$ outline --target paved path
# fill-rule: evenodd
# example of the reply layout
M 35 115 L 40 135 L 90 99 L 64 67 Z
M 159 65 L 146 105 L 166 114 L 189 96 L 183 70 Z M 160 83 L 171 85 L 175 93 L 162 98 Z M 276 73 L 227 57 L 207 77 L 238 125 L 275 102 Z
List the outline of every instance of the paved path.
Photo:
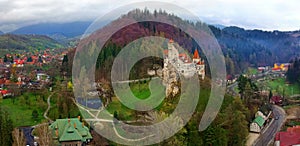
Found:
M 32 136 L 32 133 L 31 135 L 33 128 L 34 127 L 20 127 L 20 128 L 23 132 L 26 140 L 26 144 L 32 146 L 34 145 L 34 136 Z
M 129 83 L 142 81 L 147 80 L 159 78 L 160 77 L 154 77 L 150 78 L 145 78 L 133 80 L 119 81 L 115 81 L 111 83 L 120 83 L 118 84 L 123 83 Z
M 76 102 L 74 99 L 73 101 L 80 109 L 85 111 L 85 112 L 91 116 L 91 118 L 85 118 L 84 120 L 88 122 L 94 122 L 98 123 L 105 122 L 111 123 L 115 134 L 120 138 L 124 140 L 132 142 L 136 141 L 140 141 L 145 139 L 149 137 L 153 137 L 155 135 L 149 135 L 141 138 L 135 139 L 131 139 L 124 137 L 123 136 L 119 134 L 118 130 L 116 128 L 115 124 L 113 120 L 113 118 L 109 119 L 98 118 L 98 117 L 100 113 L 104 108 L 102 108 L 98 110 L 94 109 L 90 109 L 86 107 L 79 105 L 81 104 L 76 103 Z M 111 118 L 112 117 L 114 116 L 110 114 Z M 92 113 L 93 111 L 94 113 L 94 114 Z M 95 113 L 96 111 L 96 115 Z
M 51 105 L 50 100 L 52 96 L 55 92 L 53 92 L 48 96 L 47 101 L 48 106 L 46 111 L 45 111 L 43 115 L 45 119 L 46 118 L 49 122 L 53 122 L 47 115 L 51 107 Z

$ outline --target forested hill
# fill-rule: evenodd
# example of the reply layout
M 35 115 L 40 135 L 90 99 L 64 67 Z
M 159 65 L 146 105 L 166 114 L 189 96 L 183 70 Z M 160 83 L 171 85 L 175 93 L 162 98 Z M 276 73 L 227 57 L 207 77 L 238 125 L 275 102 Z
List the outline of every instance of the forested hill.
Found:
M 227 70 L 228 74 L 233 74 L 240 73 L 244 70 L 248 68 L 250 66 L 255 66 L 253 67 L 259 66 L 270 65 L 274 63 L 276 57 L 270 49 L 249 39 L 246 37 L 240 36 L 236 34 L 226 31 L 227 28 L 221 29 L 216 28 L 212 26 L 210 26 L 210 27 L 217 39 L 223 51 L 226 60 Z
M 49 48 L 60 48 L 64 47 L 64 46 L 53 39 L 50 38 L 46 36 L 40 35 L 20 35 L 6 34 L 0 36 L 0 49 L 13 49 L 30 51 L 33 50 L 41 50 Z
M 221 30 L 224 32 L 232 36 L 245 39 L 264 48 L 268 50 L 272 53 L 273 58 L 267 58 L 267 59 L 278 62 L 287 62 L 296 56 L 299 55 L 300 51 L 300 33 L 299 31 L 287 32 L 274 31 L 250 30 L 245 30 L 241 28 L 235 27 L 228 27 Z
M 276 31 L 270 32 L 258 30 L 247 30 L 236 27 L 226 27 L 221 29 L 211 25 L 209 26 L 216 37 L 223 51 L 226 61 L 227 70 L 228 74 L 235 74 L 240 73 L 250 66 L 255 67 L 259 66 L 272 65 L 277 62 L 289 62 L 290 59 L 300 53 L 300 48 L 299 43 L 300 37 L 300 32 L 297 31 L 293 32 L 282 32 Z M 161 23 L 155 22 L 139 22 L 139 23 L 131 25 L 120 30 L 115 34 L 114 34 L 109 42 L 115 44 L 109 47 L 114 46 L 121 47 L 134 40 L 140 37 L 147 36 L 163 36 L 166 38 L 172 38 L 181 45 L 192 52 L 194 49 L 199 47 L 192 38 L 183 31 Z M 134 10 L 123 16 L 129 19 L 133 19 L 138 21 L 143 18 L 155 17 L 160 16 L 173 22 L 176 22 L 177 26 L 187 24 L 191 24 L 195 29 L 199 29 L 204 23 L 200 22 L 194 23 L 184 20 L 178 17 L 163 11 L 156 11 L 152 13 L 147 10 Z

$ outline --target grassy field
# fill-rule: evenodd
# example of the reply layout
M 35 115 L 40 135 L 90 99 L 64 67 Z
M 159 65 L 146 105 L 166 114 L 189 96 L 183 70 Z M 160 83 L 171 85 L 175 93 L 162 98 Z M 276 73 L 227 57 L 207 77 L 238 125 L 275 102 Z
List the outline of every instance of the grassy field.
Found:
M 238 86 L 235 86 L 234 88 L 234 92 L 236 93 L 240 93 L 239 92 Z
M 258 74 L 258 70 L 255 68 L 249 67 L 247 73 L 247 74 L 251 75 L 255 75 Z
M 117 111 L 122 120 L 128 120 L 126 121 L 134 120 L 135 118 L 135 111 L 127 107 L 120 102 L 117 97 L 113 97 L 111 102 L 106 109 L 112 114 L 116 111 Z M 136 97 L 142 99 L 146 99 L 151 95 L 148 85 L 149 87 L 149 82 L 141 82 L 139 83 L 132 83 L 130 84 L 131 90 Z M 165 98 L 162 103 L 155 108 L 155 110 L 160 111 L 162 111 L 168 114 L 172 113 L 176 107 L 178 102 L 179 102 L 180 97 L 176 96 L 171 99 L 167 99 Z M 205 108 L 210 94 L 210 90 L 205 88 L 201 88 L 200 90 L 200 94 L 196 111 L 204 111 Z M 158 96 L 156 95 L 157 93 L 158 87 L 154 86 L 156 87 L 151 88 L 153 89 L 153 96 Z
M 111 102 L 106 109 L 106 110 L 110 112 L 110 114 L 112 114 L 116 111 L 117 111 L 120 118 L 126 120 L 132 120 L 134 119 L 133 114 L 134 114 L 134 110 L 132 110 L 128 108 L 119 101 L 117 97 L 113 97 Z
M 112 114 L 116 111 L 118 112 L 119 117 L 125 120 L 133 120 L 134 118 L 134 110 L 131 109 L 122 104 L 117 97 L 113 97 L 111 102 L 106 109 Z M 142 82 L 130 83 L 130 87 L 132 92 L 134 96 L 140 99 L 147 99 L 151 94 L 151 93 L 148 87 L 149 85 L 149 81 L 143 82 L 145 81 L 140 81 Z M 125 96 L 127 95 L 122 95 Z
M 296 84 L 286 84 L 285 79 L 283 78 L 277 78 L 279 79 L 271 80 L 266 81 L 266 85 L 273 91 L 279 94 L 283 94 L 283 90 L 285 93 L 285 95 L 287 95 L 300 94 L 300 86 Z
M 131 83 L 130 85 L 132 92 L 135 96 L 136 97 L 140 99 L 147 99 L 151 94 L 150 90 L 149 89 L 149 81 L 145 81 L 144 83 L 143 81 L 139 83 Z
M 38 124 L 43 120 L 44 120 L 43 114 L 47 107 L 47 105 L 46 101 L 44 101 L 43 97 L 39 95 L 35 95 L 32 93 L 24 93 L 26 94 L 17 97 L 5 99 L 1 99 L 0 101 L 0 105 L 8 112 L 13 122 L 14 127 L 25 126 L 32 126 Z M 38 111 L 38 116 L 35 120 L 32 116 L 33 109 Z M 45 100 L 47 97 L 45 94 L 44 96 Z

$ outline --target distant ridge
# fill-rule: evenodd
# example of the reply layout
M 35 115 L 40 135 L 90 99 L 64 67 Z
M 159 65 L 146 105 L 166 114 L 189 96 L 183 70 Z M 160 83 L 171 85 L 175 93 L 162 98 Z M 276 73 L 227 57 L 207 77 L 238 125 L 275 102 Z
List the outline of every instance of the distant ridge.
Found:
M 0 32 L 0 35 L 4 34 L 1 30 Z
M 44 23 L 27 26 L 20 28 L 14 31 L 10 32 L 12 34 L 34 34 L 52 36 L 57 36 L 71 38 L 76 37 L 82 35 L 91 23 L 92 22 L 72 22 L 70 23 Z
M 212 24 L 213 26 L 217 28 L 222 29 L 226 28 L 228 26 L 226 26 L 219 24 Z
M 5 34 L 0 36 L 0 49 L 13 49 L 31 51 L 38 50 L 42 50 L 50 48 L 51 49 L 59 48 L 63 48 L 64 46 L 64 45 L 49 37 L 44 35 L 21 35 L 9 34 Z

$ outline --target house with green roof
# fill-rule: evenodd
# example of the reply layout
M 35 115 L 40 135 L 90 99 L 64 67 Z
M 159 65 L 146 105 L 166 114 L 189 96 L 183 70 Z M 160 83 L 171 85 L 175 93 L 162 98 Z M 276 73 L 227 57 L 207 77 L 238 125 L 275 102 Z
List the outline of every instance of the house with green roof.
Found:
M 260 133 L 265 123 L 265 119 L 261 116 L 257 116 L 250 125 L 250 130 L 251 132 L 255 132 Z
M 50 130 L 51 128 L 52 136 L 53 138 L 58 145 L 65 146 L 79 146 L 86 145 L 92 138 L 91 134 L 88 127 L 85 126 L 83 122 L 80 121 L 80 117 L 76 118 L 64 119 L 58 119 L 49 126 Z

